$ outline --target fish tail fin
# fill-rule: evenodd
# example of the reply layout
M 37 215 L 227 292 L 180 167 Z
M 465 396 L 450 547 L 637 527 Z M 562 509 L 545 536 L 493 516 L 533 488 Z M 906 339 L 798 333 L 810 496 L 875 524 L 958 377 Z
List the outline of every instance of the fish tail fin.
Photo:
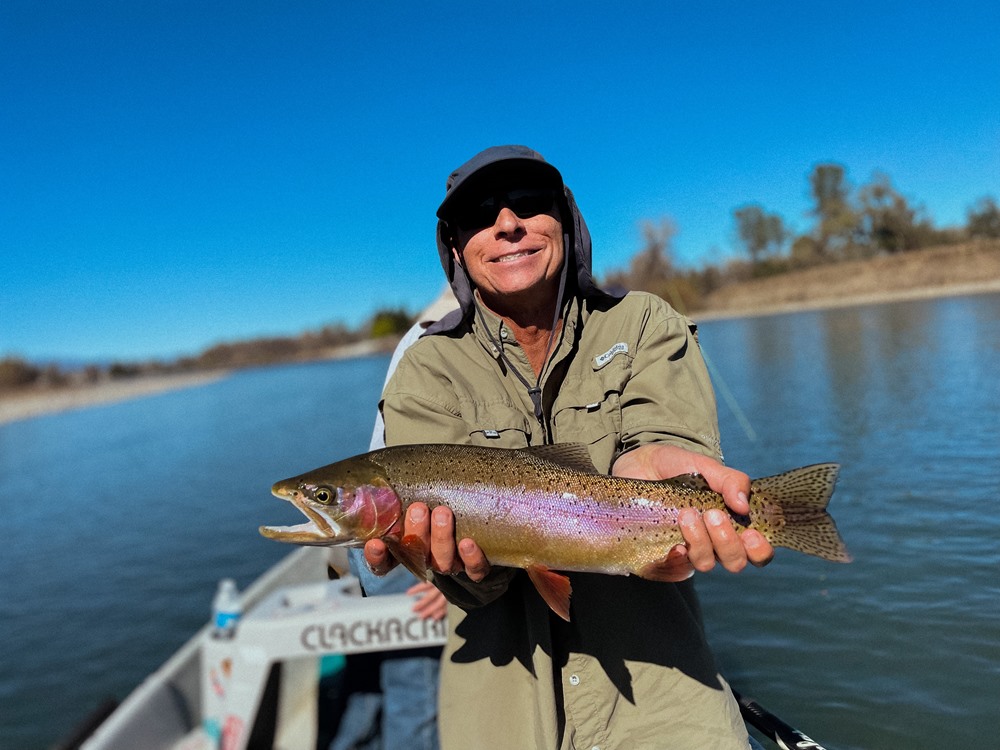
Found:
M 528 576 L 543 599 L 554 612 L 565 621 L 570 621 L 569 607 L 572 587 L 569 578 L 563 574 L 557 573 L 539 565 L 531 565 L 526 570 Z
M 832 518 L 826 509 L 834 490 L 840 466 L 834 463 L 824 463 L 799 468 L 780 474 L 755 480 L 752 485 L 754 494 L 759 494 L 764 505 L 760 518 L 755 519 L 765 536 L 776 546 L 781 546 L 836 562 L 850 562 L 851 558 Z

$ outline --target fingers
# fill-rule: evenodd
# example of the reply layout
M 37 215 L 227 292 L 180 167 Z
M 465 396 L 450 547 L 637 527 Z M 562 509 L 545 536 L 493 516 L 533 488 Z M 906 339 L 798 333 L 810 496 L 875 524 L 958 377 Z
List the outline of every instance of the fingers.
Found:
M 366 542 L 364 549 L 364 558 L 370 570 L 377 576 L 384 576 L 394 567 L 395 561 L 390 555 L 386 546 L 381 539 L 373 539 Z
M 728 507 L 736 513 L 742 515 L 747 515 L 750 509 L 749 502 L 749 497 L 751 480 L 747 474 L 738 470 L 725 468 L 721 472 L 721 486 L 719 491 Z
M 447 612 L 447 602 L 443 594 L 430 582 L 420 582 L 411 587 L 405 592 L 409 595 L 419 597 L 413 606 L 412 611 L 423 619 L 430 619 L 438 621 L 444 618 Z
M 426 557 L 424 564 L 437 572 L 451 573 L 455 555 L 450 510 L 438 507 L 432 515 L 424 503 L 414 503 L 408 508 L 404 521 L 403 539 L 411 550 L 422 550 Z
M 753 565 L 757 567 L 762 567 L 769 563 L 774 557 L 774 548 L 760 532 L 752 529 L 748 529 L 741 534 L 740 537 L 746 551 L 748 561 Z
M 679 517 L 679 525 L 688 550 L 688 559 L 695 570 L 706 572 L 712 569 L 716 563 L 714 547 L 705 522 L 698 511 L 692 508 L 686 508 L 681 511 Z
M 697 510 L 689 508 L 682 511 L 679 517 L 680 527 L 688 549 L 688 557 L 692 566 L 698 571 L 706 572 L 712 569 L 718 560 L 726 570 L 736 573 L 744 569 L 750 558 L 741 535 L 736 532 L 728 515 L 723 510 L 711 509 L 700 515 Z M 758 538 L 751 537 L 757 559 L 763 559 L 767 551 L 757 544 L 766 541 L 759 533 L 753 532 Z
M 491 567 L 485 554 L 481 549 L 473 540 L 467 538 L 461 540 L 459 544 L 459 552 L 466 574 L 472 581 L 477 582 L 481 581 L 490 571 Z
M 428 515 L 426 504 L 414 503 L 408 510 L 404 525 L 404 536 L 414 535 L 422 541 L 425 549 L 430 551 L 428 562 L 433 570 L 445 574 L 455 574 L 464 571 L 472 581 L 478 582 L 490 572 L 490 566 L 485 554 L 472 539 L 463 539 L 457 545 L 455 538 L 454 517 L 452 511 L 444 506 L 438 506 Z
M 459 572 L 458 557 L 454 536 L 454 525 L 453 516 L 450 509 L 440 505 L 431 513 L 430 524 L 430 541 L 431 563 L 432 568 L 438 572 L 448 574 Z

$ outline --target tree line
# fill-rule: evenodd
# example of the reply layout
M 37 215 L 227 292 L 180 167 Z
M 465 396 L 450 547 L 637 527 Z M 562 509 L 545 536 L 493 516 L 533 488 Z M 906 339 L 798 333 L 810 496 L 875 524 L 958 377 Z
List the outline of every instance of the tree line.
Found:
M 937 228 L 922 206 L 911 204 L 885 173 L 876 173 L 870 182 L 855 189 L 847 180 L 845 167 L 835 163 L 816 164 L 808 178 L 812 206 L 810 210 L 811 226 L 799 236 L 789 230 L 783 217 L 758 203 L 749 203 L 733 209 L 734 237 L 744 256 L 720 265 L 709 265 L 697 270 L 679 269 L 672 258 L 672 241 L 677 227 L 670 218 L 643 222 L 643 248 L 634 256 L 627 267 L 608 274 L 606 285 L 656 293 L 683 310 L 697 310 L 703 297 L 726 284 L 822 264 L 964 242 L 976 237 L 1000 238 L 1000 206 L 992 196 L 982 197 L 967 209 L 965 226 Z
M 0 358 L 0 394 L 32 388 L 54 388 L 91 384 L 140 376 L 191 373 L 203 371 L 236 369 L 295 361 L 306 361 L 328 356 L 340 347 L 373 339 L 385 339 L 387 348 L 411 326 L 413 317 L 404 309 L 384 309 L 376 311 L 365 323 L 353 330 L 341 324 L 333 324 L 295 336 L 258 338 L 242 341 L 220 343 L 207 348 L 196 355 L 181 357 L 172 361 L 153 360 L 141 361 L 115 361 L 105 365 L 92 364 L 81 368 L 67 368 L 52 363 L 40 365 L 15 356 Z

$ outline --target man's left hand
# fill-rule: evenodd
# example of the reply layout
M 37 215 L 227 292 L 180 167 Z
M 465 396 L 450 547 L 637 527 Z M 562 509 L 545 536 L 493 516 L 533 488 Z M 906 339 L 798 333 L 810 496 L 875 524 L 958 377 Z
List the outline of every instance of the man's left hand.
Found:
M 734 573 L 743 570 L 748 562 L 756 566 L 766 565 L 774 555 L 773 547 L 761 533 L 751 528 L 738 534 L 726 512 L 715 508 L 702 514 L 692 507 L 681 510 L 678 521 L 686 544 L 676 546 L 662 559 L 652 564 L 643 573 L 643 577 L 676 582 L 690 577 L 695 570 L 705 572 L 712 569 L 718 561 L 726 569 Z M 612 468 L 612 475 L 648 480 L 666 479 L 684 474 L 700 474 L 712 490 L 721 494 L 726 504 L 734 513 L 744 515 L 749 513 L 750 478 L 745 473 L 732 469 L 709 457 L 671 445 L 648 444 L 621 455 Z

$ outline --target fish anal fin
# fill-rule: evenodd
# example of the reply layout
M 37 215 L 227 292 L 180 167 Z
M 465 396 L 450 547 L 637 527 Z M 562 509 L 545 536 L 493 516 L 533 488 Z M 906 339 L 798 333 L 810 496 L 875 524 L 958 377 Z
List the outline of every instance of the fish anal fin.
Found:
M 569 470 L 591 474 L 599 474 L 593 463 L 590 453 L 585 444 L 579 443 L 561 443 L 552 445 L 529 446 L 520 450 L 539 459 L 552 463 Z
M 668 552 L 666 556 L 648 563 L 635 573 L 646 580 L 674 583 L 682 581 L 691 577 L 694 571 L 689 560 L 686 550 L 675 546 Z
M 392 555 L 412 573 L 421 580 L 431 580 L 432 572 L 426 562 L 427 558 L 427 550 L 421 538 L 416 535 L 408 535 L 398 539 L 386 536 L 384 540 Z
M 526 570 L 528 576 L 543 599 L 556 614 L 567 622 L 570 620 L 570 598 L 572 591 L 570 580 L 566 575 L 557 573 L 539 565 L 531 565 Z

